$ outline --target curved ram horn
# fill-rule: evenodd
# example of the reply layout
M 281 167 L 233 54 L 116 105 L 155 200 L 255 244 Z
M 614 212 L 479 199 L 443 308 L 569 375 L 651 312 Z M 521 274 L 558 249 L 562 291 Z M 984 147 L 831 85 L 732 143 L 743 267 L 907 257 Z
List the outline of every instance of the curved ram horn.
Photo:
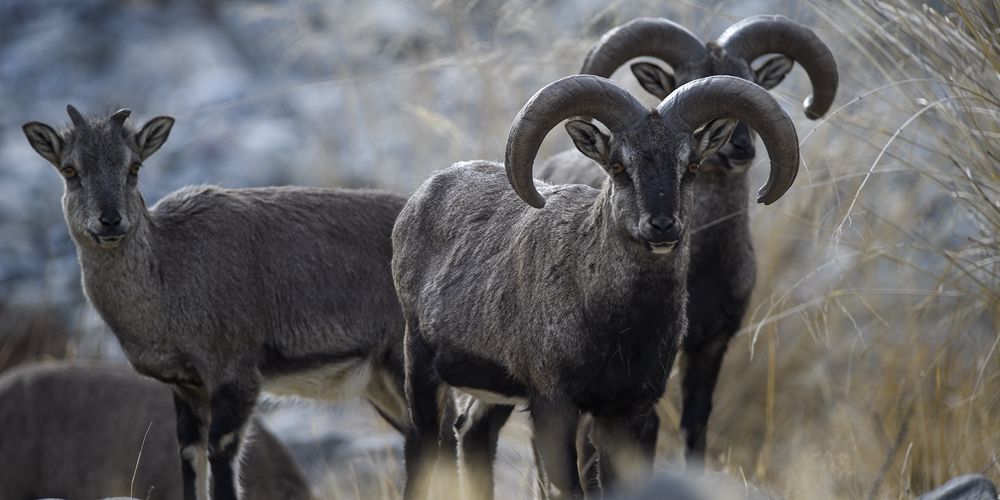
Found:
M 792 58 L 802 66 L 808 74 L 814 94 L 804 101 L 806 115 L 811 119 L 817 119 L 826 113 L 832 104 L 838 87 L 838 73 L 835 59 L 827 46 L 809 29 L 782 16 L 761 15 L 749 17 L 731 26 L 718 38 L 717 43 L 729 53 L 750 63 L 759 56 L 771 53 L 780 53 Z
M 791 120 L 768 91 L 752 82 L 732 76 L 712 76 L 690 82 L 680 87 L 660 103 L 657 110 L 666 123 L 677 123 L 690 133 L 710 120 L 722 118 L 734 118 L 744 122 L 758 133 L 764 141 L 771 163 L 769 178 L 758 192 L 758 203 L 770 204 L 780 198 L 789 188 L 796 177 L 799 163 L 799 150 L 796 130 Z
M 659 18 L 637 18 L 607 32 L 591 49 L 586 58 L 580 73 L 608 77 L 619 67 L 631 59 L 642 56 L 656 57 L 675 68 L 690 60 L 699 60 L 704 56 L 706 49 L 704 44 L 684 27 L 667 19 Z
M 543 208 L 545 201 L 535 188 L 532 175 L 533 163 L 539 147 L 549 131 L 564 119 L 576 116 L 590 117 L 601 122 L 614 134 L 636 121 L 647 112 L 646 108 L 625 89 L 612 81 L 594 75 L 573 75 L 557 80 L 538 91 L 522 108 L 514 120 L 509 133 L 505 157 L 505 168 L 509 181 L 519 196 L 532 207 Z

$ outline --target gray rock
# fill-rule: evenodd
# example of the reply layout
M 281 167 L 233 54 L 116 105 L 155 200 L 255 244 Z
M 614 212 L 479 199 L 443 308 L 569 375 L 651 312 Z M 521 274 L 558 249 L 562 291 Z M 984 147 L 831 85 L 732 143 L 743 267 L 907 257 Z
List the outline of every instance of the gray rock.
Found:
M 628 494 L 611 497 L 620 500 L 777 500 L 781 498 L 761 488 L 720 472 L 707 471 L 700 474 L 689 474 L 681 470 L 670 470 L 657 473 L 648 484 Z
M 989 479 L 980 474 L 969 474 L 954 478 L 936 489 L 921 495 L 917 500 L 995 500 L 999 499 L 996 487 Z

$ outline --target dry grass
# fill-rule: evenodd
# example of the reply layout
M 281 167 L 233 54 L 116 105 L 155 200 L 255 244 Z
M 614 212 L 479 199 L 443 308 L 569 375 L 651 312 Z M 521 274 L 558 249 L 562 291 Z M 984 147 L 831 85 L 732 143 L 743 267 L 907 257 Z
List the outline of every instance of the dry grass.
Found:
M 791 498 L 911 498 L 961 473 L 980 472 L 1000 483 L 1000 305 L 1000 150 L 1000 2 L 938 2 L 947 14 L 903 0 L 881 2 L 776 2 L 773 10 L 811 26 L 831 45 L 840 67 L 841 85 L 834 111 L 817 123 L 801 118 L 801 99 L 809 93 L 806 77 L 798 68 L 776 93 L 799 124 L 804 167 L 792 191 L 775 207 L 751 207 L 759 269 L 757 290 L 744 328 L 732 343 L 723 371 L 709 434 L 710 465 Z M 449 71 L 478 76 L 481 92 L 462 113 L 486 119 L 471 125 L 465 116 L 440 110 L 447 105 L 410 104 L 403 108 L 427 134 L 417 147 L 434 147 L 438 160 L 430 165 L 416 164 L 389 182 L 411 189 L 428 173 L 458 159 L 497 158 L 512 114 L 536 88 L 576 69 L 579 57 L 602 29 L 637 15 L 667 15 L 706 37 L 745 15 L 725 1 L 669 7 L 652 2 L 616 2 L 591 18 L 592 34 L 562 33 L 550 37 L 534 28 L 549 22 L 521 2 L 510 0 L 497 24 L 522 26 L 524 43 L 506 47 L 464 46 L 453 56 L 424 65 L 403 80 L 414 80 L 412 103 L 434 103 L 435 91 L 419 84 L 420 72 Z M 678 378 L 674 376 L 661 408 L 660 468 L 680 461 Z M 543 154 L 569 146 L 564 139 L 548 139 Z M 620 70 L 616 78 L 636 90 L 635 83 Z M 517 490 L 532 491 L 527 480 Z M 330 495 L 351 497 L 341 489 Z M 528 462 L 512 466 L 530 470 Z
M 906 0 L 813 2 L 774 0 L 770 9 L 813 27 L 831 46 L 840 66 L 841 84 L 834 111 L 817 123 L 801 118 L 800 104 L 809 87 L 800 68 L 775 92 L 799 125 L 804 167 L 792 191 L 774 207 L 751 207 L 759 269 L 757 287 L 745 327 L 731 344 L 718 390 L 709 436 L 710 465 L 793 498 L 910 498 L 962 473 L 980 472 L 1000 483 L 1000 281 L 1000 2 L 995 0 L 935 2 L 947 15 Z M 736 2 L 617 1 L 599 9 L 584 23 L 589 33 L 560 31 L 556 11 L 534 1 L 475 2 L 441 0 L 433 7 L 453 25 L 453 52 L 363 75 L 333 60 L 333 75 L 321 83 L 280 89 L 310 101 L 336 85 L 357 112 L 349 124 L 316 124 L 322 146 L 307 153 L 308 165 L 340 165 L 318 175 L 325 184 L 347 184 L 356 174 L 357 157 L 338 157 L 338 145 L 370 141 L 365 171 L 383 187 L 412 190 L 428 173 L 461 159 L 500 157 L 510 120 L 526 98 L 546 83 L 576 70 L 587 48 L 603 30 L 637 15 L 666 15 L 707 38 L 750 12 Z M 369 473 L 337 473 L 323 492 L 327 498 L 397 497 L 400 467 L 393 456 L 372 456 L 375 485 Z M 673 377 L 661 409 L 660 467 L 680 457 L 678 379 Z M 492 42 L 481 41 L 464 29 L 483 5 L 495 7 L 497 32 Z M 547 140 L 543 155 L 570 145 L 561 137 Z M 437 85 L 450 79 L 465 82 L 461 92 Z M 511 490 L 529 491 L 531 474 L 520 474 L 523 480 Z M 621 70 L 616 77 L 638 92 L 638 86 Z M 236 105 L 252 105 L 268 95 L 248 97 Z M 385 110 L 387 102 L 397 112 L 364 114 L 365 109 Z M 530 470 L 528 458 L 507 468 Z
M 843 80 L 838 99 L 839 108 L 802 137 L 804 170 L 790 196 L 776 209 L 755 209 L 754 228 L 760 272 L 754 302 L 742 335 L 733 342 L 723 372 L 709 439 L 715 464 L 766 484 L 790 498 L 909 498 L 961 473 L 980 472 L 999 480 L 1000 424 L 1000 278 L 998 260 L 1000 165 L 1000 60 L 998 3 L 945 2 L 949 15 L 898 0 L 887 2 L 816 4 L 815 13 L 832 32 L 823 33 L 834 44 Z M 663 452 L 673 456 L 680 445 L 670 428 Z M 676 401 L 663 408 L 675 424 Z
M 1000 170 L 996 147 L 1000 138 L 1000 66 L 998 2 L 939 1 L 948 15 L 907 1 L 806 3 L 776 0 L 770 9 L 811 26 L 832 48 L 840 66 L 841 85 L 834 111 L 817 123 L 801 117 L 801 98 L 808 94 L 808 82 L 800 68 L 775 93 L 799 125 L 804 167 L 792 191 L 775 207 L 751 207 L 759 268 L 757 289 L 744 328 L 732 343 L 723 371 L 709 434 L 710 465 L 789 498 L 911 498 L 961 473 L 980 472 L 1000 483 L 1000 274 L 998 249 Z M 561 31 L 552 11 L 534 2 L 508 0 L 500 4 L 457 1 L 435 3 L 459 33 L 454 52 L 378 76 L 341 76 L 326 83 L 348 87 L 362 109 L 388 97 L 418 126 L 408 130 L 408 164 L 380 164 L 374 176 L 385 185 L 404 190 L 413 189 L 432 171 L 462 159 L 500 157 L 511 116 L 538 87 L 576 70 L 584 52 L 603 30 L 637 15 L 666 15 L 707 38 L 749 13 L 733 2 L 684 3 L 679 6 L 641 0 L 613 2 L 583 22 L 589 33 Z M 660 409 L 663 417 L 659 468 L 680 461 L 678 381 L 675 375 Z M 470 10 L 494 5 L 497 31 L 492 41 L 478 40 L 462 27 L 471 22 Z M 450 78 L 461 78 L 467 89 L 448 95 L 434 84 Z M 543 146 L 543 156 L 570 146 L 555 132 Z M 332 485 L 326 496 L 350 498 L 358 490 Z M 386 117 L 368 117 L 361 130 L 382 130 Z M 339 165 L 351 160 L 328 150 L 321 163 Z M 395 496 L 398 477 L 373 489 Z M 374 157 L 397 158 L 392 151 L 373 143 Z M 615 76 L 642 96 L 626 69 Z M 521 494 L 531 491 L 530 473 L 515 489 Z M 530 461 L 500 466 L 530 471 Z M 335 184 L 341 176 L 335 168 L 323 178 Z
M 804 168 L 791 193 L 775 207 L 752 207 L 759 269 L 758 287 L 744 328 L 732 344 L 723 371 L 710 430 L 710 464 L 790 498 L 911 498 L 960 474 L 978 472 L 1000 481 L 1000 267 L 1000 150 L 1000 3 L 945 1 L 941 6 L 947 14 L 902 0 L 884 2 L 782 3 L 780 12 L 813 26 L 835 51 L 842 79 L 835 110 L 818 123 L 798 118 Z M 455 158 L 495 157 L 509 117 L 520 104 L 516 95 L 485 92 L 480 105 L 492 120 L 480 129 L 482 136 L 455 139 L 453 154 L 433 167 L 439 169 Z M 483 73 L 483 80 L 546 83 L 553 70 L 524 69 L 502 55 L 469 53 L 462 63 Z M 660 410 L 665 422 L 660 441 L 660 467 L 680 460 L 678 381 L 675 375 Z M 706 6 L 691 4 L 670 15 L 700 33 L 715 33 L 703 28 L 736 20 L 725 1 Z M 776 93 L 795 116 L 808 89 L 804 75 L 798 70 Z M 563 62 L 592 41 L 585 37 L 553 46 L 540 56 L 562 70 Z M 408 108 L 441 133 L 461 135 L 453 119 L 418 108 Z M 637 2 L 616 2 L 593 21 L 625 21 Z M 663 10 L 649 5 L 648 15 Z

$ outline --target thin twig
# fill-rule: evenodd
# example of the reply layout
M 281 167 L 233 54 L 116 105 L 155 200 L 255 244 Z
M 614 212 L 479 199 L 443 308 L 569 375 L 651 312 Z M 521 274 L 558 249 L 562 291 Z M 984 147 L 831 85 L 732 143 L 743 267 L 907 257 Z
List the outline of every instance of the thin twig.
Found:
M 134 484 L 141 459 L 142 454 L 144 446 L 150 430 L 154 422 L 155 421 L 151 421 L 148 425 L 142 440 L 130 484 L 129 496 L 133 497 Z
M 910 421 L 914 412 L 915 406 L 914 402 L 911 400 L 909 407 L 894 441 L 888 452 L 870 489 L 868 497 L 871 500 L 875 499 L 890 465 L 893 461 L 895 456 L 898 452 L 907 433 Z

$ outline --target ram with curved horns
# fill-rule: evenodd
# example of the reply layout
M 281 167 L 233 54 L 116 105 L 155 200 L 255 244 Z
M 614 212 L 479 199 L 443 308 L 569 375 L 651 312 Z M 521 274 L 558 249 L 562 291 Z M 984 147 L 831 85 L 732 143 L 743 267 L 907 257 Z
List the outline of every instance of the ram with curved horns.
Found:
M 683 405 L 681 423 L 689 466 L 700 467 L 706 448 L 706 430 L 712 407 L 712 397 L 728 343 L 740 326 L 755 282 L 756 266 L 750 231 L 748 210 L 749 168 L 755 157 L 754 134 L 745 124 L 739 124 L 726 145 L 704 161 L 694 182 L 694 204 L 691 223 L 691 258 L 688 285 L 689 297 L 689 328 L 683 348 Z M 590 49 L 580 73 L 609 77 L 622 65 L 641 55 L 659 59 L 674 68 L 672 74 L 649 62 L 634 63 L 630 68 L 642 86 L 660 100 L 666 97 L 680 84 L 711 75 L 731 75 L 752 81 L 769 90 L 780 83 L 797 61 L 806 70 L 814 93 L 804 101 L 805 115 L 815 120 L 829 111 L 838 87 L 838 71 L 831 51 L 811 30 L 781 16 L 760 15 L 747 18 L 729 27 L 716 41 L 705 44 L 682 26 L 663 18 L 638 18 L 609 31 Z M 602 168 L 574 149 L 551 157 L 539 168 L 539 178 L 555 184 L 577 183 L 600 187 L 607 179 Z M 754 69 L 750 64 L 764 55 L 772 55 Z
M 577 497 L 583 495 L 576 465 L 574 440 L 580 413 L 593 415 L 595 442 L 601 452 L 603 481 L 613 487 L 648 472 L 652 457 L 645 420 L 663 393 L 670 369 L 687 326 L 686 302 L 693 181 L 701 163 L 724 145 L 740 119 L 760 132 L 771 160 L 771 174 L 762 192 L 765 202 L 775 201 L 793 184 L 799 161 L 795 126 L 767 91 L 749 81 L 721 75 L 687 83 L 650 110 L 619 85 L 598 76 L 576 75 L 557 80 L 534 95 L 516 117 L 510 130 L 504 165 L 486 161 L 460 163 L 431 176 L 406 203 L 393 230 L 393 276 L 405 318 L 405 386 L 413 426 L 406 440 L 407 498 L 423 498 L 425 479 L 445 452 L 437 435 L 449 387 L 474 395 L 486 406 L 479 421 L 484 432 L 465 433 L 461 446 L 472 482 L 465 497 L 492 495 L 490 435 L 501 427 L 516 403 L 527 403 L 534 426 L 534 440 L 547 477 L 559 496 Z M 599 190 L 583 185 L 551 186 L 531 179 L 536 153 L 546 133 L 564 119 L 579 116 L 595 119 L 611 130 L 608 136 L 585 120 L 570 120 L 565 127 L 579 150 L 605 167 L 610 180 Z

